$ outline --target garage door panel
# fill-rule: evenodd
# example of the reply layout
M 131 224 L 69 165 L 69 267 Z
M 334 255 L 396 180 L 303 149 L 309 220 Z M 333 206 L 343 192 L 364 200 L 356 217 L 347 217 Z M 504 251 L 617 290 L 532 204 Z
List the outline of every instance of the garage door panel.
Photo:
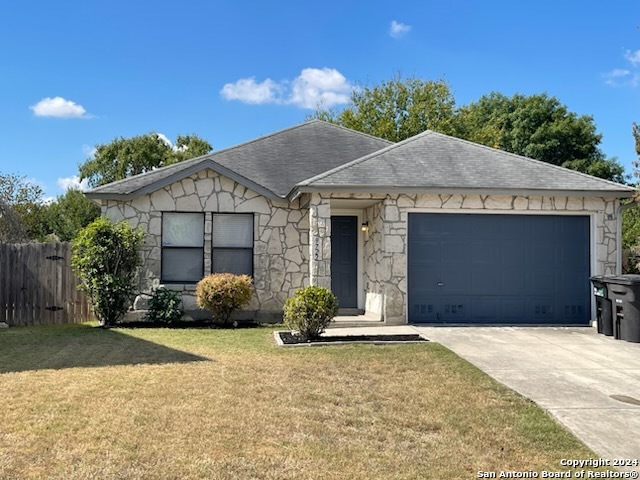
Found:
M 523 259 L 526 258 L 527 253 L 527 249 L 525 244 L 521 242 L 517 241 L 513 242 L 508 242 L 504 241 L 506 242 L 501 242 L 500 249 L 501 254 L 500 261 L 502 265 L 516 265 L 521 264 Z
M 413 291 L 419 294 L 437 292 L 439 287 L 438 286 L 441 277 L 438 270 L 433 269 L 428 266 L 414 266 L 409 269 L 408 282 L 412 285 Z
M 451 241 L 447 240 L 441 242 L 441 260 L 443 264 L 458 264 L 462 263 L 466 264 L 471 261 L 472 255 L 467 243 L 460 241 Z
M 532 324 L 563 323 L 586 324 L 590 316 L 589 263 L 589 216 L 487 214 L 437 214 L 409 213 L 408 275 L 409 321 Z
M 494 293 L 500 292 L 504 295 L 526 295 L 528 291 L 527 286 L 526 272 L 525 272 L 520 268 L 509 265 L 500 270 L 501 282 L 493 285 Z
M 503 297 L 501 300 L 501 316 L 506 322 L 513 323 L 523 323 L 526 321 L 527 309 L 526 301 L 521 297 Z
M 556 276 L 555 272 L 549 272 L 548 270 L 544 270 L 539 267 L 534 270 L 527 272 L 527 289 L 530 294 L 540 295 L 541 294 L 546 294 L 553 295 L 557 290 Z
M 494 242 L 489 240 L 483 241 L 471 241 L 471 248 L 469 249 L 467 245 L 463 246 L 470 252 L 470 261 L 476 264 L 485 264 L 494 265 L 500 261 L 500 246 Z
M 557 249 L 556 245 L 548 243 L 551 239 L 545 239 L 544 243 L 542 242 L 529 244 L 527 248 L 527 260 L 531 266 L 536 265 L 548 266 L 549 264 L 557 262 Z
M 470 297 L 466 295 L 443 295 L 441 299 L 439 315 L 440 321 L 451 323 L 465 323 L 469 321 L 469 317 Z
M 493 295 L 499 288 L 502 278 L 501 272 L 486 265 L 484 268 L 474 268 L 471 274 L 471 289 L 469 293 L 472 295 Z
M 472 273 L 468 267 L 468 265 L 456 265 L 446 264 L 440 272 L 439 289 L 443 295 L 447 295 L 453 293 L 469 295 L 472 285 Z
M 438 233 L 439 238 L 447 239 L 448 238 L 458 239 L 468 237 L 471 232 L 471 223 L 460 222 L 453 218 L 448 217 L 430 223 L 430 227 L 433 231 Z
M 498 298 L 494 296 L 474 296 L 471 300 L 472 309 L 471 316 L 474 322 L 481 323 L 492 323 L 493 319 L 497 318 L 499 314 L 500 302 Z
M 440 263 L 440 259 L 442 255 L 440 243 L 435 241 L 429 241 L 413 238 L 415 239 L 410 239 L 410 241 L 414 250 L 412 253 L 413 257 L 413 262 L 416 264 L 429 264 Z

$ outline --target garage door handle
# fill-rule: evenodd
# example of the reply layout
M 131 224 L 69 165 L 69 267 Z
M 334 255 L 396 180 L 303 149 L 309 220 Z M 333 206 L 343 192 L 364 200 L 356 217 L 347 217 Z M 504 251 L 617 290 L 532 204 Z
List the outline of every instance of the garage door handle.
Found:
M 437 286 L 439 287 L 441 287 L 445 284 L 442 282 L 437 282 Z

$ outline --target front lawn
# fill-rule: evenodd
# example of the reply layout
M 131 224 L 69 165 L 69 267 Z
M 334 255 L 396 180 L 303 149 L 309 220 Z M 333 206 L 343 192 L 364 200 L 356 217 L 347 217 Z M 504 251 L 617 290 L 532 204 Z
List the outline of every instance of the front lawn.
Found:
M 87 325 L 0 329 L 0 478 L 102 479 L 443 479 L 476 478 L 476 471 L 525 470 L 561 470 L 560 458 L 585 459 L 595 455 L 530 402 L 501 386 L 472 366 L 438 344 L 376 346 L 372 345 L 284 349 L 275 347 L 271 328 L 228 330 L 204 329 L 98 329 Z

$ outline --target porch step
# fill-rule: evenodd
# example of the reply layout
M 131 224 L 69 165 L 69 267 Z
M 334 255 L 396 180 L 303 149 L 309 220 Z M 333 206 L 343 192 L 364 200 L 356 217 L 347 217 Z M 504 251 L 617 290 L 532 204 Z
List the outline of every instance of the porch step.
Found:
M 329 324 L 329 328 L 363 327 L 368 327 L 385 326 L 385 322 L 372 315 L 362 314 L 357 315 L 339 315 L 335 317 L 333 321 Z

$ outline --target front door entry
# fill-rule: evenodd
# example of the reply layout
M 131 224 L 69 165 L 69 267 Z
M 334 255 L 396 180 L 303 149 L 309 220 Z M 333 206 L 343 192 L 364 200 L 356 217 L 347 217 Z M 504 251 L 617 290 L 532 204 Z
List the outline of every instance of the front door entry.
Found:
M 333 293 L 337 297 L 340 308 L 357 308 L 357 237 L 358 233 L 357 216 L 331 216 L 331 285 Z

